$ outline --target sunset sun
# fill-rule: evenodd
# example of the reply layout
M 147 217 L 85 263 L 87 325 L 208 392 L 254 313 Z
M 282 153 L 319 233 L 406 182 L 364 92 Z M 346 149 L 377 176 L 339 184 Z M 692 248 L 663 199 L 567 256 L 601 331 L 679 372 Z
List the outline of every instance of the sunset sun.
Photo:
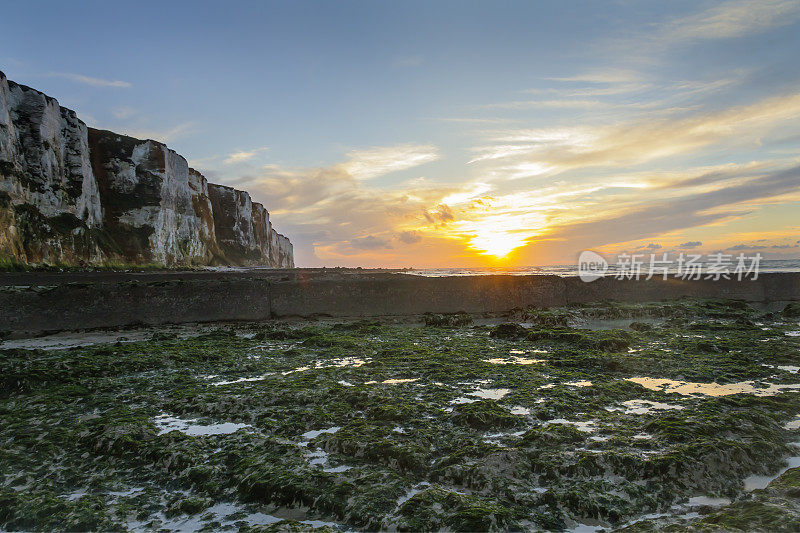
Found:
M 527 240 L 527 235 L 517 233 L 491 232 L 481 233 L 472 238 L 469 242 L 469 246 L 480 254 L 490 256 L 499 259 L 505 258 L 510 252 L 525 245 Z

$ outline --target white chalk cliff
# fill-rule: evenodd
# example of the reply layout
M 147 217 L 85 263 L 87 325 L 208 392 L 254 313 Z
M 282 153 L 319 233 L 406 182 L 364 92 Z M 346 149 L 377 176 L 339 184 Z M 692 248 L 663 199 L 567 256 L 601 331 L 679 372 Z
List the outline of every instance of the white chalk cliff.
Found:
M 59 106 L 58 101 L 31 88 L 13 83 L 0 71 L 0 259 L 31 263 L 86 265 L 112 263 L 179 265 L 231 265 L 285 268 L 294 267 L 292 243 L 273 229 L 267 210 L 261 204 L 253 202 L 247 192 L 208 183 L 204 176 L 188 166 L 187 160 L 158 141 L 136 139 L 112 132 L 89 128 L 70 110 Z

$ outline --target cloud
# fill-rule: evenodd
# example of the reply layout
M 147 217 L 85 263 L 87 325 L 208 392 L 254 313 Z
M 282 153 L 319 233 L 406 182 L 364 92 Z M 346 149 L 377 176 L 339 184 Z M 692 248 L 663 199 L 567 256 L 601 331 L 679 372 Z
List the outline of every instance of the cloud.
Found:
M 49 77 L 57 77 L 67 79 L 75 82 L 97 87 L 105 87 L 126 88 L 131 87 L 131 83 L 117 80 L 109 80 L 87 76 L 81 74 L 71 73 L 50 73 Z
M 375 147 L 367 149 L 350 151 L 347 155 L 349 160 L 341 165 L 342 169 L 357 180 L 364 180 L 373 178 L 397 171 L 403 170 L 437 160 L 440 156 L 437 148 L 431 145 L 401 144 L 387 147 Z
M 702 246 L 702 242 L 700 241 L 688 241 L 690 242 L 683 243 L 679 245 L 679 248 L 688 249 L 696 248 L 697 247 Z
M 350 240 L 350 244 L 356 249 L 365 250 L 387 249 L 392 247 L 388 240 L 371 235 Z
M 454 220 L 455 218 L 452 210 L 447 204 L 441 204 L 434 210 L 425 212 L 424 216 L 427 221 L 432 224 L 445 224 Z
M 531 257 L 567 258 L 575 250 L 586 249 L 662 235 L 671 231 L 719 223 L 748 214 L 753 211 L 753 204 L 769 200 L 779 203 L 779 196 L 800 191 L 800 166 L 794 166 L 762 174 L 743 181 L 731 183 L 713 190 L 674 196 L 661 199 L 644 198 L 638 204 L 626 205 L 620 210 L 611 210 L 594 214 L 585 212 L 577 219 L 564 221 L 552 220 L 536 241 L 527 247 L 520 261 L 531 261 Z
M 422 235 L 417 231 L 403 231 L 398 234 L 397 239 L 402 242 L 406 244 L 414 244 L 422 241 Z
M 141 139 L 152 139 L 167 144 L 191 134 L 197 131 L 195 122 L 186 122 L 164 130 L 158 130 L 143 128 L 127 128 L 123 127 L 119 128 L 124 134 Z
M 685 116 L 658 119 L 651 117 L 614 126 L 505 130 L 494 134 L 494 144 L 481 146 L 474 149 L 478 154 L 470 163 L 500 160 L 508 162 L 496 170 L 496 174 L 515 179 L 546 174 L 550 175 L 577 168 L 598 167 L 615 167 L 642 163 L 671 156 L 693 152 L 706 147 L 724 142 L 756 143 L 763 135 L 778 125 L 793 123 L 800 114 L 800 92 L 767 98 L 753 104 L 732 107 L 711 113 L 696 112 Z
M 640 82 L 642 78 L 640 73 L 633 70 L 613 68 L 608 68 L 604 69 L 594 69 L 577 75 L 565 77 L 552 77 L 547 79 L 554 81 L 565 82 L 581 82 L 595 84 L 612 84 Z
M 416 67 L 420 66 L 423 62 L 422 57 L 418 56 L 402 56 L 395 59 L 393 63 L 395 67 L 405 67 L 407 68 L 412 67 Z
M 225 159 L 224 158 L 223 163 L 228 165 L 233 164 L 237 164 L 249 161 L 253 159 L 256 155 L 269 149 L 266 147 L 261 147 L 250 150 L 239 150 L 232 153 Z
M 646 246 L 647 249 L 654 250 L 661 249 L 662 247 L 662 245 L 653 243 L 651 243 Z
M 668 21 L 661 25 L 657 38 L 671 44 L 682 43 L 689 43 L 702 40 L 735 38 L 764 32 L 770 29 L 791 24 L 800 18 L 800 3 L 796 0 L 736 0 L 721 3 L 701 12 Z
M 644 65 L 653 65 L 657 56 L 677 47 L 690 46 L 707 41 L 741 38 L 764 33 L 793 23 L 800 19 L 800 0 L 732 0 L 717 3 L 706 9 L 683 16 L 668 18 L 646 26 L 644 30 L 629 35 L 611 39 L 605 42 L 606 56 L 623 57 L 626 62 L 637 62 Z
M 462 190 L 459 186 L 434 186 L 423 180 L 414 180 L 389 187 L 379 187 L 363 176 L 376 176 L 431 159 L 434 149 L 425 145 L 400 145 L 348 152 L 345 161 L 325 167 L 309 168 L 286 168 L 274 165 L 263 166 L 257 175 L 244 176 L 228 183 L 246 188 L 256 200 L 269 207 L 273 223 L 282 233 L 290 235 L 294 244 L 298 265 L 341 264 L 387 264 L 389 254 L 396 254 L 398 264 L 405 258 L 400 251 L 392 252 L 392 239 L 407 244 L 424 234 L 417 229 L 429 209 L 444 218 L 448 217 L 448 209 L 436 207 L 444 197 Z
M 136 110 L 130 107 L 123 106 L 112 109 L 111 113 L 114 119 L 123 120 L 131 117 L 136 114 Z
M 734 251 L 751 250 L 765 249 L 768 247 L 764 245 L 756 245 L 740 244 L 726 248 L 726 250 Z

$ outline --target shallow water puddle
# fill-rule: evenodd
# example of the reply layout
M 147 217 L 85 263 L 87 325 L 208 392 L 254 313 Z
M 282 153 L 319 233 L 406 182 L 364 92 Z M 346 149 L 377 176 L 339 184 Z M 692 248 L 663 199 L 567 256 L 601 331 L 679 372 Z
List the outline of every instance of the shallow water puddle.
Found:
M 313 366 L 307 365 L 297 367 L 290 370 L 280 372 L 280 375 L 284 376 L 313 369 L 353 367 L 357 368 L 372 361 L 370 358 L 345 357 L 343 358 L 338 358 L 326 361 L 317 361 L 313 363 Z M 209 383 L 213 386 L 219 386 L 239 383 L 260 381 L 272 376 L 276 375 L 276 372 L 269 372 L 258 376 L 250 377 L 244 377 L 231 380 L 226 380 Z M 212 376 L 206 376 L 207 380 L 218 376 L 214 375 Z
M 409 500 L 414 496 L 422 492 L 432 485 L 428 482 L 422 482 L 416 485 L 397 500 L 397 509 L 399 509 L 403 504 Z
M 68 332 L 59 333 L 38 337 L 9 340 L 0 343 L 0 349 L 36 349 L 48 351 L 82 347 L 104 344 L 138 342 L 148 340 L 153 337 L 153 330 L 129 330 L 127 331 Z
M 159 429 L 158 436 L 175 430 L 190 436 L 201 436 L 230 434 L 242 429 L 252 427 L 246 424 L 228 422 L 224 423 L 205 425 L 197 423 L 197 419 L 191 419 L 187 420 L 178 418 L 167 414 L 162 414 L 155 417 L 153 421 L 156 426 Z
M 620 403 L 625 407 L 606 407 L 606 410 L 610 412 L 621 411 L 625 414 L 646 414 L 653 411 L 666 410 L 681 410 L 685 408 L 683 406 L 664 403 L 640 399 L 635 399 L 622 402 Z
M 419 380 L 419 378 L 392 378 L 394 379 L 389 379 L 381 381 L 373 380 L 365 382 L 364 384 L 388 384 L 392 385 L 396 384 L 411 383 L 415 382 Z
M 373 360 L 368 357 L 363 359 L 356 357 L 346 357 L 342 358 L 333 359 L 327 362 L 315 362 L 315 368 L 336 367 L 342 368 L 343 367 L 352 367 L 357 368 L 371 362 Z
M 770 482 L 776 479 L 788 470 L 794 468 L 800 467 L 800 456 L 792 456 L 785 459 L 786 463 L 786 466 L 781 468 L 775 475 L 752 475 L 744 479 L 744 490 L 747 492 L 751 492 L 755 490 L 766 488 Z M 793 445 L 800 448 L 800 442 L 793 443 Z
M 588 380 L 577 380 L 579 381 L 564 382 L 563 385 L 575 387 L 589 387 L 593 385 L 593 382 Z M 538 387 L 540 389 L 551 389 L 555 387 L 557 383 L 549 383 Z
M 450 404 L 465 404 L 477 402 L 479 399 L 500 400 L 508 394 L 510 393 L 510 389 L 500 388 L 496 389 L 488 388 L 478 388 L 470 392 L 464 393 L 467 395 L 458 397 L 450 401 Z M 484 379 L 483 382 L 487 382 Z
M 462 396 L 463 397 L 458 397 L 450 401 L 450 404 L 456 405 L 472 403 L 479 401 L 478 399 L 473 398 L 469 398 Z M 447 412 L 452 412 L 452 408 L 447 408 L 449 409 L 446 409 Z
M 332 473 L 340 473 L 351 469 L 354 467 L 347 465 L 342 465 L 334 467 L 329 466 L 328 462 L 329 460 L 329 454 L 323 450 L 315 450 L 308 453 L 307 457 L 310 458 L 309 464 L 313 466 L 320 466 L 323 472 Z
M 525 433 L 525 430 L 521 430 L 515 432 L 507 433 L 501 432 L 497 433 L 487 434 L 483 436 L 483 441 L 490 444 L 493 444 L 505 447 L 501 441 L 511 438 L 517 438 L 521 436 Z
M 786 365 L 779 365 L 763 364 L 764 367 L 776 369 L 797 374 L 800 370 L 800 366 Z
M 160 513 L 156 517 L 160 523 L 157 529 L 161 531 L 197 531 L 206 527 L 213 522 L 219 522 L 219 529 L 233 529 L 238 522 L 245 522 L 250 526 L 258 526 L 275 524 L 286 519 L 261 512 L 249 513 L 241 506 L 230 503 L 218 503 L 193 516 L 185 515 L 169 518 Z M 338 523 L 315 520 L 299 520 L 300 523 L 315 527 L 327 526 L 338 530 Z M 130 521 L 127 525 L 130 530 L 148 530 L 151 518 L 146 521 Z
M 271 372 L 259 376 L 246 378 L 240 378 L 232 380 L 226 380 L 214 382 L 210 383 L 211 386 L 220 386 L 239 383 L 246 382 L 251 382 L 263 380 L 270 376 L 274 375 L 276 374 Z M 218 376 L 208 376 L 212 378 Z
M 505 358 L 495 358 L 483 360 L 485 362 L 492 364 L 505 365 L 505 364 L 528 365 L 545 362 L 545 360 L 520 357 L 516 356 Z
M 308 431 L 300 435 L 306 441 L 312 440 L 322 434 L 334 434 L 342 428 L 338 426 L 333 427 L 319 430 L 314 430 Z
M 483 399 L 499 400 L 506 396 L 506 395 L 510 393 L 510 389 L 500 388 L 496 389 L 484 388 L 480 388 L 466 394 L 477 397 Z
M 569 382 L 565 382 L 564 384 L 569 386 L 580 387 L 587 387 L 592 386 L 593 382 L 588 380 L 578 380 L 580 381 Z
M 794 429 L 800 429 L 800 415 L 797 415 L 797 419 L 789 422 L 788 423 L 784 425 L 784 428 L 789 430 Z
M 687 395 L 699 394 L 716 397 L 743 393 L 759 396 L 770 396 L 785 390 L 800 390 L 800 384 L 765 384 L 765 387 L 755 387 L 753 381 L 748 381 L 728 384 L 708 383 L 698 383 L 646 377 L 633 377 L 625 380 L 639 384 L 650 390 Z
M 553 419 L 545 422 L 544 421 L 544 425 L 558 424 L 567 425 L 571 425 L 575 427 L 580 431 L 589 433 L 597 431 L 596 422 L 594 421 L 571 421 L 564 419 Z
M 723 497 L 695 496 L 697 497 L 689 498 L 687 505 L 691 507 L 698 506 L 703 506 L 718 507 L 732 504 L 731 503 L 731 499 Z

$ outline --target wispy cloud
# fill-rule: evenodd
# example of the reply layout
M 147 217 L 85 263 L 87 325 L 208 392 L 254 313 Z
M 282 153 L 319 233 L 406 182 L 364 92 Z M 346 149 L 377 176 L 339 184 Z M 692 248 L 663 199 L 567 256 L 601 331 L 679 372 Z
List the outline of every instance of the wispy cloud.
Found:
M 97 87 L 105 87 L 126 88 L 131 87 L 131 83 L 125 81 L 115 80 L 110 80 L 83 75 L 75 73 L 69 73 L 55 72 L 48 75 L 54 77 L 58 77 L 70 80 L 75 82 Z
M 286 168 L 275 165 L 265 165 L 257 175 L 238 180 L 256 199 L 267 205 L 281 229 L 292 236 L 299 264 L 320 263 L 337 265 L 341 261 L 356 264 L 363 260 L 363 254 L 384 254 L 375 263 L 390 261 L 383 256 L 390 253 L 402 257 L 401 248 L 419 245 L 423 234 L 404 227 L 424 218 L 424 213 L 438 204 L 442 198 L 461 189 L 457 188 L 426 185 L 421 179 L 388 188 L 375 186 L 371 179 L 391 172 L 411 168 L 438 159 L 438 149 L 430 145 L 402 144 L 349 151 L 344 162 L 316 168 Z
M 552 221 L 540 241 L 525 252 L 529 255 L 540 254 L 565 258 L 583 247 L 595 247 L 610 244 L 655 237 L 671 231 L 719 223 L 753 213 L 754 207 L 767 201 L 780 203 L 783 196 L 797 194 L 800 189 L 800 166 L 793 166 L 756 176 L 742 182 L 728 184 L 710 191 L 696 193 L 672 195 L 665 198 L 642 197 L 638 202 L 619 209 L 608 209 L 593 213 L 585 213 L 583 218 L 564 222 Z M 698 241 L 685 243 L 681 246 L 687 248 L 700 246 Z
M 260 153 L 268 150 L 268 147 L 261 147 L 248 150 L 239 150 L 232 153 L 228 155 L 228 157 L 223 160 L 223 163 L 229 165 L 233 164 L 237 164 L 249 161 L 256 157 Z
M 112 109 L 111 113 L 114 119 L 123 120 L 130 118 L 136 114 L 136 110 L 130 107 L 126 106 L 121 106 L 116 108 Z
M 576 75 L 560 77 L 552 77 L 546 78 L 553 81 L 566 82 L 580 82 L 592 84 L 617 84 L 638 83 L 642 81 L 642 75 L 636 71 L 627 69 L 611 68 L 605 69 L 594 69 Z
M 342 164 L 342 169 L 354 178 L 361 180 L 373 178 L 393 172 L 410 168 L 437 160 L 440 156 L 437 148 L 432 145 L 401 144 L 387 147 L 377 147 L 361 150 L 354 150 L 348 153 L 349 160 Z
M 766 99 L 753 104 L 737 106 L 711 113 L 698 112 L 676 117 L 658 119 L 651 117 L 624 124 L 591 128 L 563 128 L 532 130 L 511 130 L 495 133 L 495 143 L 475 148 L 477 154 L 472 163 L 490 160 L 510 160 L 498 173 L 511 178 L 517 178 L 562 172 L 569 169 L 601 166 L 614 167 L 641 163 L 674 155 L 693 152 L 701 148 L 727 141 L 741 143 L 756 142 L 774 126 L 794 122 L 800 114 L 800 92 Z
M 664 23 L 660 26 L 657 38 L 669 43 L 689 43 L 701 40 L 735 38 L 760 33 L 776 27 L 788 25 L 800 19 L 800 0 L 735 0 L 721 3 L 704 11 L 687 16 L 674 19 Z
M 164 129 L 155 129 L 131 127 L 129 128 L 122 127 L 118 129 L 127 135 L 137 138 L 144 139 L 152 139 L 167 144 L 176 140 L 192 134 L 197 131 L 197 126 L 195 122 L 185 122 L 170 128 Z

